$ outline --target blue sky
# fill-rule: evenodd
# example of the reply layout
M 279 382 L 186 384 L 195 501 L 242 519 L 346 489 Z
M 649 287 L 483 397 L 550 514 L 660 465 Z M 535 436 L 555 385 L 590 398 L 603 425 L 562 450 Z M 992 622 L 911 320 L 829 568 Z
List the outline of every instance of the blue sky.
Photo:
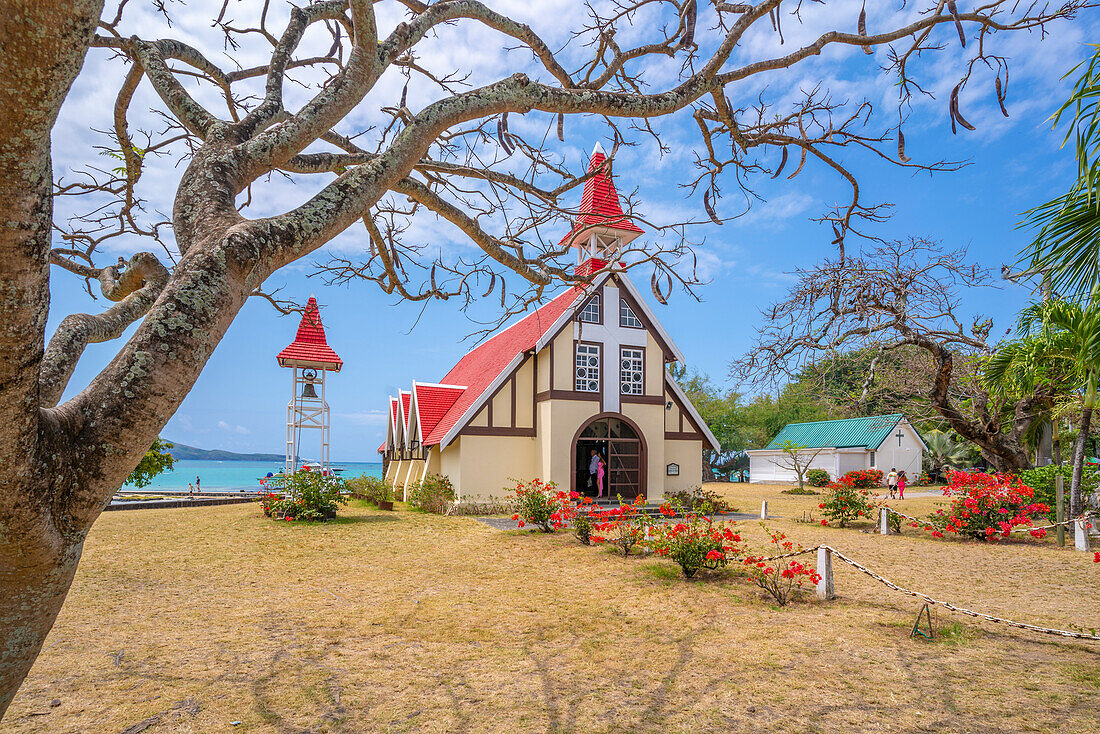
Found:
M 921 236 L 968 247 L 972 258 L 995 271 L 1013 259 L 1027 237 L 1015 228 L 1020 212 L 1063 191 L 1073 176 L 1072 154 L 1046 120 L 1068 92 L 1059 77 L 1088 53 L 1098 15 L 1093 14 L 1054 27 L 1045 41 L 1033 35 L 1004 38 L 999 51 L 1009 58 L 1013 77 L 1006 121 L 996 109 L 991 84 L 976 84 L 962 96 L 963 109 L 979 130 L 951 136 L 946 113 L 946 93 L 958 77 L 958 50 L 951 48 L 924 71 L 939 99 L 918 103 L 906 128 L 908 154 L 916 160 L 968 160 L 970 165 L 954 173 L 916 174 L 856 155 L 844 158 L 861 181 L 866 200 L 894 203 L 893 217 L 871 230 L 884 239 Z M 831 255 L 831 232 L 809 220 L 849 194 L 840 178 L 810 165 L 795 180 L 755 181 L 766 202 L 757 202 L 746 216 L 720 227 L 709 224 L 695 230 L 702 273 L 711 281 L 697 290 L 700 302 L 677 292 L 666 307 L 652 304 L 692 366 L 725 382 L 729 361 L 748 349 L 760 321 L 758 312 L 782 296 L 792 270 Z M 344 371 L 329 378 L 334 458 L 371 461 L 384 433 L 386 397 L 416 380 L 438 381 L 469 347 L 477 325 L 451 303 L 403 304 L 366 282 L 332 288 L 306 275 L 323 252 L 275 274 L 267 283 L 295 301 L 317 294 L 330 343 L 345 361 Z M 274 355 L 294 338 L 298 318 L 279 316 L 267 303 L 254 298 L 244 308 L 162 436 L 191 445 L 240 451 L 282 451 L 290 371 L 278 368 Z M 637 190 L 640 211 L 653 221 L 703 209 L 673 184 L 692 176 L 691 153 L 699 135 L 678 119 L 662 128 L 673 154 L 662 158 L 649 145 L 621 152 L 615 171 L 619 191 Z M 55 134 L 55 167 L 61 174 L 94 157 L 90 127 L 106 128 L 110 108 L 101 101 L 117 89 L 120 70 L 96 50 L 74 89 Z M 823 81 L 842 99 L 868 98 L 879 106 L 878 126 L 889 124 L 892 89 L 875 67 L 881 58 L 846 52 L 826 54 L 789 76 L 769 78 L 769 94 Z M 54 268 L 49 334 L 68 312 L 103 310 L 105 300 L 91 301 L 78 278 Z M 967 310 L 992 316 L 1003 331 L 1029 294 L 1007 282 L 1001 289 L 969 292 L 965 299 Z M 438 64 L 455 63 L 456 49 L 472 47 L 478 73 L 503 75 L 522 63 L 494 45 L 489 52 L 477 37 L 464 37 L 438 51 Z M 579 173 L 601 130 L 594 123 L 570 120 L 564 150 Z M 115 354 L 117 343 L 89 346 L 66 395 L 75 394 Z M 216 42 L 208 30 L 210 2 L 193 2 L 171 33 Z M 567 0 L 556 0 L 538 8 L 515 2 L 535 28 L 549 37 L 566 31 L 554 24 Z M 147 196 L 161 209 L 169 212 L 176 169 L 156 162 Z M 301 200 L 314 184 L 296 181 L 273 184 L 268 206 L 275 210 Z M 443 248 L 470 246 L 443 224 L 423 222 L 422 236 Z M 361 229 L 347 232 L 326 248 L 332 252 L 355 253 L 366 244 Z M 473 318 L 492 318 L 499 303 L 479 303 L 471 310 Z M 746 42 L 745 54 L 767 51 L 773 41 L 765 37 Z M 107 253 L 104 262 L 139 245 L 125 242 Z M 158 104 L 145 88 L 138 102 L 150 108 Z M 731 196 L 718 205 L 723 215 L 735 206 Z M 644 286 L 649 273 L 639 273 L 635 280 Z M 798 41 L 794 31 L 787 29 L 789 45 Z M 157 22 L 150 16 L 138 16 L 141 24 Z M 738 90 L 754 97 L 759 88 Z

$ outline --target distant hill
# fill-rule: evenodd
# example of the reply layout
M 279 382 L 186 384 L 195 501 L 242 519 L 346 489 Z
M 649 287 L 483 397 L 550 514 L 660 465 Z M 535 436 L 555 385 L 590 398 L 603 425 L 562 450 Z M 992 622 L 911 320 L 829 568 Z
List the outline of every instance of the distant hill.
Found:
M 263 453 L 239 453 L 223 450 L 207 450 L 185 445 L 180 443 L 172 442 L 174 447 L 169 450 L 175 459 L 180 460 L 236 461 L 269 461 L 282 462 L 285 458 L 283 454 Z

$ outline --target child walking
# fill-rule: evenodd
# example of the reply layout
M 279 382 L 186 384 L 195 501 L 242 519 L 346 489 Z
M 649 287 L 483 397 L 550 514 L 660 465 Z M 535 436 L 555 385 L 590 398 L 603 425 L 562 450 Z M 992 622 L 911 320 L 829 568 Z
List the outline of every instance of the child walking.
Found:
M 897 480 L 898 498 L 900 499 L 904 499 L 904 491 L 907 479 L 905 471 L 899 471 Z

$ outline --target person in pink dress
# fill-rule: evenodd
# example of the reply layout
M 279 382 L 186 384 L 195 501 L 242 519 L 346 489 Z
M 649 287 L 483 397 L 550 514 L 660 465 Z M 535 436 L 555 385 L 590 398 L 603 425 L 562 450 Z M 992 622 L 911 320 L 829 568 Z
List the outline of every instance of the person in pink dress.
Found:
M 605 463 L 601 455 L 597 454 L 598 459 L 597 468 L 597 480 L 598 496 L 602 498 L 604 492 Z
M 899 499 L 904 499 L 904 491 L 906 483 L 906 473 L 903 471 L 899 471 L 898 474 L 897 484 L 898 496 Z

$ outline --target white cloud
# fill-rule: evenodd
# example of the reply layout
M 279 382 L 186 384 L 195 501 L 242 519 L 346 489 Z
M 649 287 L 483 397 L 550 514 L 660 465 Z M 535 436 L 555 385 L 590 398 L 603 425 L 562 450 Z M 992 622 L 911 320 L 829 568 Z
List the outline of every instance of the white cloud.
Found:
M 247 435 L 251 433 L 250 429 L 242 425 L 232 425 L 224 420 L 220 420 L 216 423 L 218 428 L 224 431 L 231 432 L 242 435 Z

